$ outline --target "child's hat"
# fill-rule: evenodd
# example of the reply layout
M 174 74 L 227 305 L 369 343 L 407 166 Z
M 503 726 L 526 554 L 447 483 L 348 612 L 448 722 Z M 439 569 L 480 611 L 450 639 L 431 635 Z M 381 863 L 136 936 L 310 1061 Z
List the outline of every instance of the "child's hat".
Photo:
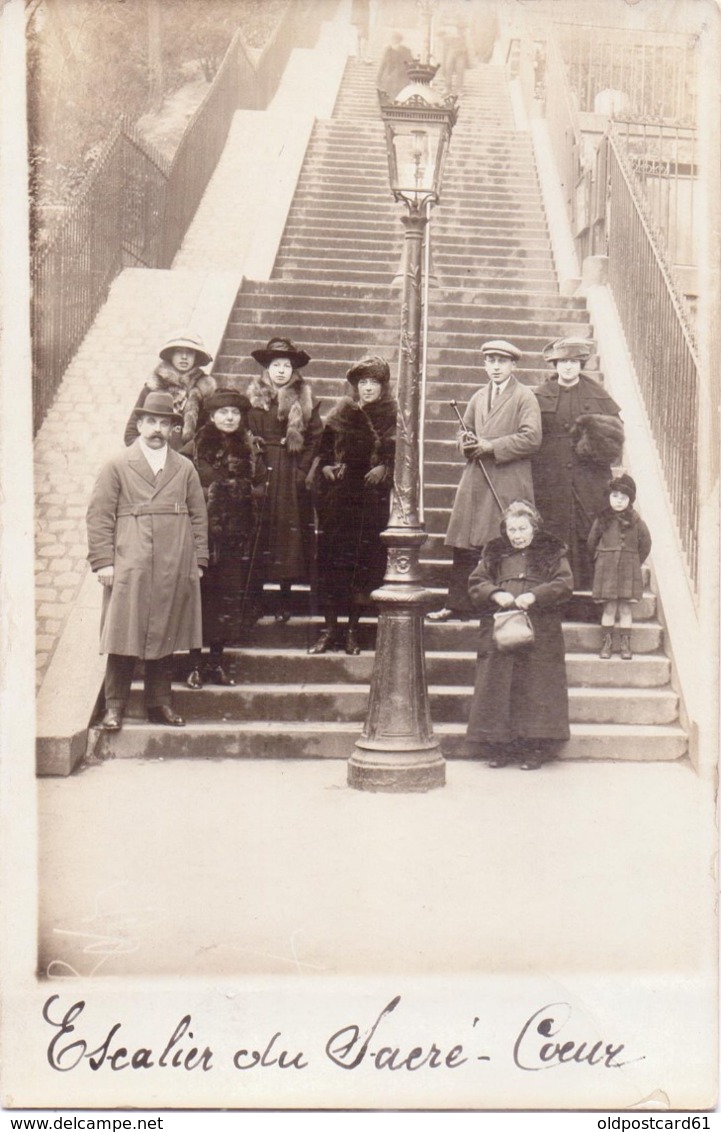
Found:
M 635 500 L 636 496 L 636 483 L 627 473 L 620 476 L 616 477 L 611 480 L 608 486 L 608 493 L 616 491 L 621 492 L 627 496 L 632 504 Z
M 265 349 L 257 349 L 251 352 L 251 356 L 265 369 L 273 360 L 281 358 L 288 358 L 294 370 L 304 367 L 312 359 L 305 351 L 297 348 L 289 338 L 275 337 L 269 340 Z
M 200 366 L 209 365 L 213 359 L 206 349 L 202 338 L 198 335 L 186 332 L 178 332 L 170 337 L 159 353 L 160 359 L 172 364 L 172 353 L 179 349 L 189 349 L 195 351 L 195 365 Z
M 245 413 L 251 408 L 251 403 L 247 396 L 232 388 L 226 388 L 218 390 L 214 393 L 205 401 L 204 406 L 209 417 L 212 417 L 213 413 L 222 408 L 231 407 L 238 409 L 241 413 Z

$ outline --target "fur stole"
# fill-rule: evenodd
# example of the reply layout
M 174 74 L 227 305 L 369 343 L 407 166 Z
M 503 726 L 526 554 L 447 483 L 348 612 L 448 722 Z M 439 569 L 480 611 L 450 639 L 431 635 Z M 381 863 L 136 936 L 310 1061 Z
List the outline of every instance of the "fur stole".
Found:
M 254 378 L 248 386 L 247 393 L 253 407 L 268 411 L 277 400 L 278 419 L 286 422 L 286 448 L 291 453 L 299 453 L 304 447 L 305 433 L 313 411 L 313 400 L 309 384 L 303 378 L 299 372 L 294 371 L 289 383 L 277 391 L 265 369 L 261 376 Z
M 395 433 L 397 414 L 397 404 L 393 398 L 382 399 L 363 406 L 350 397 L 343 397 L 331 411 L 324 424 L 334 433 L 334 451 L 336 462 L 341 463 L 357 460 L 361 453 L 368 452 L 370 468 L 383 464 L 392 473 L 395 453 Z
M 547 532 L 541 530 L 536 532 L 532 542 L 527 549 L 528 561 L 528 572 L 545 578 L 555 572 L 559 559 L 567 553 L 567 548 L 564 542 Z M 483 553 L 483 559 L 488 573 L 491 578 L 497 577 L 501 559 L 517 552 L 511 545 L 506 535 L 503 534 L 487 543 Z
M 616 521 L 622 530 L 626 530 L 639 524 L 640 518 L 638 514 L 631 505 L 623 511 L 619 512 L 615 511 L 609 506 L 605 508 L 598 514 L 597 518 L 598 528 L 601 535 L 605 534 Z
M 196 435 L 194 448 L 195 462 L 202 461 L 211 467 L 220 479 L 243 478 L 249 481 L 252 477 L 255 452 L 252 440 L 252 434 L 246 429 L 240 429 L 233 433 L 223 433 L 210 421 Z
M 217 390 L 216 380 L 198 367 L 194 367 L 185 374 L 180 373 L 167 363 L 162 362 L 155 369 L 145 384 L 150 391 L 170 392 L 173 397 L 174 410 L 183 416 L 182 441 L 186 443 L 194 438 L 200 420 L 203 401 Z

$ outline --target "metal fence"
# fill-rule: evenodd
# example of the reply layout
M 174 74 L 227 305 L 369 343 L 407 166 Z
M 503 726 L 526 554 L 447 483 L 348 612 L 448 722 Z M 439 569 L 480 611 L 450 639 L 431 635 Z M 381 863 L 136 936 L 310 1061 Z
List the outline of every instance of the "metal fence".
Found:
M 581 111 L 604 111 L 604 104 L 613 101 L 616 110 L 689 124 L 696 120 L 696 76 L 695 37 L 676 33 L 622 30 L 608 27 L 556 23 L 554 27 L 568 72 L 570 83 Z M 605 101 L 601 96 L 607 91 Z
M 119 122 L 48 244 L 37 250 L 32 258 L 33 417 L 36 432 L 49 408 L 65 370 L 107 296 L 112 281 L 125 266 L 170 267 L 224 147 L 236 108 L 264 109 L 273 97 L 293 47 L 315 43 L 321 20 L 330 16 L 336 0 L 310 0 L 302 4 L 293 0 L 258 60 L 252 62 L 237 32 L 207 94 L 190 121 L 171 164 L 158 155 L 129 122 Z
M 676 291 L 659 239 L 625 149 L 611 133 L 603 141 L 608 179 L 610 203 L 608 229 L 609 280 L 633 359 L 651 428 L 655 438 L 689 570 L 695 584 L 698 579 L 698 445 L 699 379 L 697 354 L 684 306 Z

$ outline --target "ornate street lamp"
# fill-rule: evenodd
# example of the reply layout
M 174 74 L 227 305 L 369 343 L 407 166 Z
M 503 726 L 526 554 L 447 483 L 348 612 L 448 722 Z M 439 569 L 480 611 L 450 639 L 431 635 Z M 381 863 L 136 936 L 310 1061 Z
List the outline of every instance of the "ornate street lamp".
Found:
M 352 787 L 368 791 L 411 792 L 426 791 L 445 784 L 445 761 L 434 737 L 429 709 L 423 641 L 423 617 L 431 598 L 421 582 L 419 551 L 427 536 L 420 520 L 419 436 L 421 376 L 422 248 L 430 206 L 438 201 L 444 163 L 457 112 L 455 96 L 443 98 L 429 86 L 438 67 L 417 62 L 408 68 L 410 82 L 393 102 L 380 92 L 381 112 L 385 127 L 391 189 L 396 200 L 405 202 L 408 212 L 401 218 L 406 232 L 398 378 L 398 421 L 393 500 L 388 527 L 381 536 L 389 551 L 383 586 L 372 595 L 378 606 L 378 635 L 366 724 L 348 763 L 348 782 Z

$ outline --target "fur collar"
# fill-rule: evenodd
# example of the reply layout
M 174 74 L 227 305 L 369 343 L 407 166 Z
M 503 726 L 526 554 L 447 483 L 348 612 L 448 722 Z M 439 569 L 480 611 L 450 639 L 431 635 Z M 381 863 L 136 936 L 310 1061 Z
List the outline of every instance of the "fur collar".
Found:
M 215 379 L 198 367 L 194 367 L 185 374 L 180 373 L 167 363 L 160 363 L 148 379 L 146 384 L 149 390 L 167 392 L 182 389 L 188 392 L 197 386 L 204 397 L 215 391 L 216 385 Z
M 555 566 L 559 559 L 568 552 L 564 542 L 548 532 L 541 530 L 536 532 L 533 541 L 527 549 L 529 570 L 545 574 L 550 568 Z M 502 535 L 490 541 L 484 549 L 483 557 L 488 571 L 491 576 L 495 576 L 503 558 L 518 552 L 511 545 L 506 535 Z
M 333 431 L 338 432 L 359 428 L 367 428 L 369 422 L 376 431 L 384 432 L 395 426 L 397 414 L 397 406 L 395 400 L 390 397 L 376 401 L 364 406 L 350 396 L 345 396 L 336 404 L 327 417 L 325 422 Z
M 196 458 L 214 466 L 218 466 L 229 459 L 246 458 L 250 460 L 253 454 L 252 437 L 250 432 L 242 427 L 233 433 L 222 433 L 212 422 L 208 422 L 205 426 L 200 429 L 196 436 L 194 445 Z
M 621 528 L 628 529 L 638 524 L 639 520 L 638 514 L 631 505 L 623 511 L 621 512 L 616 512 L 609 506 L 603 509 L 597 516 L 599 525 L 604 532 L 610 528 L 615 520 Z
M 274 387 L 266 370 L 258 377 L 254 378 L 248 387 L 247 394 L 253 408 L 269 411 L 273 403 L 277 403 L 278 420 L 286 422 L 286 442 L 287 450 L 292 453 L 300 452 L 304 445 L 305 433 L 313 411 L 314 404 L 310 386 L 297 371 L 293 372 L 290 382 L 279 390 Z

